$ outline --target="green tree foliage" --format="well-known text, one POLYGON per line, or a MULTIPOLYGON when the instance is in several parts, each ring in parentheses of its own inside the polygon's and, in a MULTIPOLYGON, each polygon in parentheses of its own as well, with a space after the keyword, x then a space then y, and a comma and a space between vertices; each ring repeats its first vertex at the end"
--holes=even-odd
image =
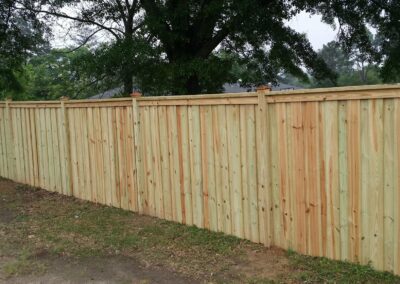
POLYGON ((171 92, 175 94, 190 93, 213 92, 227 80, 235 59, 241 66, 245 66, 252 74, 243 79, 248 83, 256 84, 276 81, 278 72, 284 70, 299 77, 306 77, 305 73, 300 66, 306 66, 315 77, 328 77, 333 79, 334 75, 312 49, 310 44, 304 35, 298 33, 286 26, 285 22, 295 15, 299 11, 305 9, 317 9, 316 5, 307 1, 271 1, 267 3, 258 0, 240 1, 227 0, 223 1, 181 1, 169 0, 165 1, 149 0, 141 0, 145 11, 145 23, 150 33, 158 39, 167 61, 172 85, 171 92), (221 59, 216 56, 216 50, 232 55, 221 59), (208 76, 214 79, 215 85, 210 87, 207 80, 208 76))
POLYGON ((42 23, 37 18, 37 14, 31 11, 25 9, 21 9, 22 5, 13 0, 2 0, 0 3, 0 97, 10 96, 12 95, 16 96, 22 92, 23 88, 21 80, 23 75, 22 72, 22 66, 28 57, 38 52, 38 50, 46 48, 45 44, 44 35, 46 30, 42 23))
POLYGON ((255 84, 276 81, 280 72, 285 72, 307 80, 307 75, 302 67, 306 67, 308 73, 317 79, 328 78, 335 81, 335 74, 329 70, 324 62, 312 48, 305 35, 296 32, 287 26, 286 22, 302 10, 322 14, 325 22, 333 24, 337 17, 341 25, 340 37, 343 42, 360 45, 366 51, 370 50, 368 36, 365 28, 364 7, 352 1, 278 0, 269 1, 253 0, 246 1, 228 0, 179 1, 175 0, 98 0, 95 6, 92 1, 62 0, 44 0, 32 5, 26 5, 26 9, 51 17, 73 20, 78 28, 85 26, 93 29, 92 35, 100 32, 107 32, 111 37, 107 45, 93 55, 92 60, 99 58, 114 58, 112 71, 108 66, 107 60, 97 64, 96 74, 116 76, 124 83, 126 94, 133 88, 133 77, 141 89, 151 92, 179 94, 188 93, 214 92, 221 90, 222 84, 234 79, 231 71, 237 61, 252 73, 245 84, 255 84), (75 9, 76 13, 64 13, 63 7, 75 9), (231 55, 226 57, 218 56, 221 52, 231 55))
POLYGON ((323 48, 317 53, 322 57, 332 71, 333 70, 339 76, 335 82, 327 80, 314 80, 313 87, 347 86, 352 85, 357 85, 376 84, 381 83, 381 79, 379 77, 379 67, 378 62, 373 62, 371 57, 365 55, 355 46, 345 49, 336 41, 331 41, 323 46, 323 48))
POLYGON ((69 52, 65 50, 59 50, 55 49, 47 54, 31 58, 24 69, 25 73, 28 78, 26 88, 27 97, 38 98, 46 100, 51 99, 57 99, 63 96, 67 96, 71 98, 83 98, 88 96, 92 96, 104 90, 114 86, 112 81, 102 80, 98 80, 93 76, 87 74, 87 67, 83 65, 85 60, 90 53, 89 49, 81 48, 73 52, 69 52))
MULTIPOLYGON (((101 46, 99 50, 87 58, 87 62, 92 62, 96 59, 102 60, 96 62, 99 68, 95 68, 94 64, 90 64, 88 71, 95 71, 94 75, 98 76, 97 79, 104 79, 104 71, 107 70, 107 76, 113 78, 117 72, 114 69, 120 70, 118 75, 120 80, 124 85, 125 93, 129 94, 133 88, 134 66, 138 63, 134 60, 139 57, 143 50, 137 48, 137 41, 143 42, 147 40, 152 41, 143 33, 143 21, 140 12, 140 4, 138 0, 131 0, 127 1, 117 0, 98 0, 94 2, 89 0, 45 0, 39 1, 31 0, 30 3, 23 3, 24 9, 45 17, 50 24, 57 20, 72 21, 75 32, 79 33, 85 28, 89 29, 89 33, 86 37, 82 39, 82 45, 87 43, 99 33, 106 33, 109 37, 108 46, 101 46), (110 69, 111 57, 113 61, 110 69)), ((150 41, 147 46, 150 48, 150 41)))
POLYGON ((400 1, 392 0, 380 0, 362 1, 358 0, 365 5, 365 14, 372 26, 376 28, 378 32, 378 35, 375 43, 380 54, 383 65, 381 71, 381 76, 385 82, 400 82, 400 1))
MULTIPOLYGON (((95 2, 88 0, 26 0, 20 4, 25 10, 45 17, 49 23, 58 19, 72 21, 78 33, 89 28, 90 32, 80 43, 85 44, 100 33, 109 35, 107 42, 86 55, 85 62, 87 76, 91 76, 95 79, 112 81, 124 85, 124 93, 129 94, 136 85, 146 94, 177 94, 219 92, 224 82, 232 82, 240 78, 243 85, 255 85, 268 82, 275 83, 282 74, 289 74, 307 82, 309 75, 319 82, 327 82, 333 85, 337 83, 337 70, 332 71, 327 67, 333 62, 325 62, 319 53, 315 52, 304 34, 298 33, 287 26, 287 22, 301 11, 321 15, 324 22, 339 26, 338 40, 346 51, 357 50, 358 57, 363 56, 363 62, 373 62, 384 61, 382 75, 388 80, 394 80, 392 71, 400 64, 400 42, 398 38, 399 22, 399 1, 385 0, 330 0, 326 1, 306 0, 272 0, 267 2, 259 0, 240 1, 236 0, 188 0, 184 1, 172 0, 99 0, 95 2), (377 45, 373 45, 367 27, 367 23, 378 29, 381 39, 377 45)), ((361 75, 376 73, 376 69, 360 67, 365 71, 361 75)), ((361 81, 366 82, 365 76, 361 81)))

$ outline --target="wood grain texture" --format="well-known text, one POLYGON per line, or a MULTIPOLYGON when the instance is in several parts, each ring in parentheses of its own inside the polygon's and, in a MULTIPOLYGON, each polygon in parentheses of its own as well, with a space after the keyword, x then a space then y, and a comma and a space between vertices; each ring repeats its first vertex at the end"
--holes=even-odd
POLYGON ((397 205, 400 201, 400 149, 400 87, 396 85, 237 94, 142 98, 127 98, 101 101, 97 100, 38 102, 0 102, 0 175, 13 180, 75 197, 198 227, 233 235, 269 246, 273 245, 311 255, 371 264, 376 268, 400 274, 400 211, 397 205))

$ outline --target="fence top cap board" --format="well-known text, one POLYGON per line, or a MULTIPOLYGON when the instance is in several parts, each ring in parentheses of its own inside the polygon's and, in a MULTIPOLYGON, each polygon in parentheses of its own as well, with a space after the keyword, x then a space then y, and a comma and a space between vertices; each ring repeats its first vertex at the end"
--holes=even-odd
MULTIPOLYGON (((162 105, 170 101, 172 106, 174 101, 188 101, 185 104, 195 105, 205 100, 211 101, 226 100, 227 103, 232 99, 236 99, 236 103, 240 104, 240 99, 249 98, 247 102, 257 104, 258 92, 248 92, 244 93, 203 94, 195 95, 171 96, 160 96, 127 98, 99 99, 67 100, 63 101, 66 107, 71 106, 77 106, 82 105, 82 107, 101 105, 108 106, 128 105, 133 100, 137 100, 140 105, 158 105, 157 101, 162 105)), ((294 101, 303 99, 306 95, 308 99, 315 100, 325 100, 327 95, 332 99, 340 99, 344 94, 347 96, 342 99, 350 99, 354 94, 354 99, 359 99, 365 96, 369 99, 368 94, 373 95, 372 91, 381 91, 400 90, 400 84, 383 84, 379 85, 353 86, 326 88, 304 89, 294 90, 272 91, 265 93, 270 102, 284 101, 289 103, 292 98, 294 101)), ((18 107, 60 107, 60 100, 56 101, 9 101, 7 105, 18 107)), ((6 107, 7 102, 0 102, 0 107, 6 107)), ((373 97, 386 97, 376 93, 373 97)), ((396 94, 389 97, 400 97, 400 93, 396 94)))

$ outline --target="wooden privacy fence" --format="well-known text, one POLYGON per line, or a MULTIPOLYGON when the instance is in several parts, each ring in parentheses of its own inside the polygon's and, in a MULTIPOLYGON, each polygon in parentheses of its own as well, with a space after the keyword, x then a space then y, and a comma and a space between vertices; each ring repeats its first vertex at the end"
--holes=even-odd
POLYGON ((400 194, 400 85, 322 89, 281 92, 171 97, 128 98, 124 99, 38 102, 0 102, 0 175, 16 181, 84 199, 215 231, 219 231, 268 245, 273 245, 306 254, 363 263, 371 262, 375 268, 400 274, 400 194))

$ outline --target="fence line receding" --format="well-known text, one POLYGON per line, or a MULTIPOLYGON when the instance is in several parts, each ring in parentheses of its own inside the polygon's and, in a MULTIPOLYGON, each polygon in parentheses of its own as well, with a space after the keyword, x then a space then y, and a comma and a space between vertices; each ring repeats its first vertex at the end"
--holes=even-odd
POLYGON ((109 100, 95 100, 44 102, 0 102, 0 175, 16 181, 84 199, 215 231, 219 231, 253 241, 276 246, 306 254, 363 263, 371 263, 375 268, 400 274, 400 172, 400 86, 396 85, 307 90, 302 91, 171 97, 133 98, 109 100))

